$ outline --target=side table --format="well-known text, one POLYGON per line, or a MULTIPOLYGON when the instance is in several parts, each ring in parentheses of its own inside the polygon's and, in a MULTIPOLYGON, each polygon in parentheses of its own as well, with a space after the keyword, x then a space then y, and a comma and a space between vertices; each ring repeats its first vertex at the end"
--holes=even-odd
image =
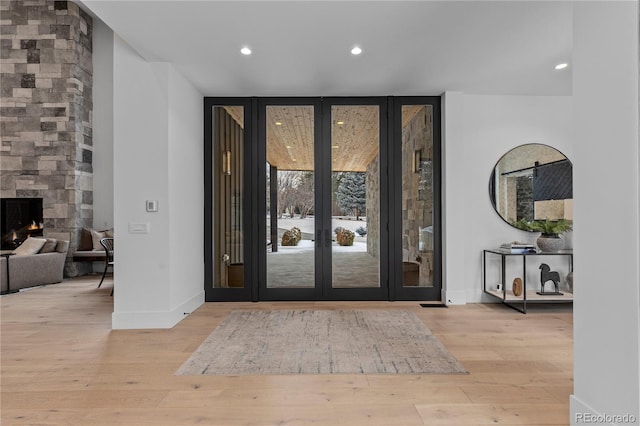
POLYGON ((569 292, 557 295, 541 295, 532 290, 527 290, 527 259, 546 256, 562 256, 566 257, 569 263, 568 268, 570 272, 573 271, 573 254, 572 250, 563 250, 556 252, 511 253, 511 252, 499 249, 485 249, 483 252, 483 274, 482 281, 484 293, 497 298, 504 304, 525 314, 526 312, 528 303, 573 303, 573 294, 569 292), (511 290, 507 290, 506 275, 506 258, 513 257, 520 258, 522 263, 522 274, 523 290, 521 295, 516 296, 511 290), (502 289, 498 290, 493 288, 488 288, 487 281, 487 256, 500 256, 500 277, 502 289))

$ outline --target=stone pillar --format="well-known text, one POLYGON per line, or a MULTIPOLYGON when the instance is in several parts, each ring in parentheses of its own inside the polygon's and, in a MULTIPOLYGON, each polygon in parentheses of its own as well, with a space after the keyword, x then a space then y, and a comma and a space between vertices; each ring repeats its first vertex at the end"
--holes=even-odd
POLYGON ((366 194, 367 240, 367 253, 374 258, 378 258, 379 254, 380 240, 380 219, 379 212, 380 208, 379 163, 379 155, 377 155, 367 166, 365 178, 366 194))
POLYGON ((433 155, 432 110, 430 106, 425 106, 419 110, 411 120, 402 129, 402 235, 403 261, 420 264, 419 286, 433 286, 433 242, 432 233, 421 231, 426 227, 433 225, 433 155), (420 251, 421 232, 423 239, 423 247, 420 251), (413 163, 419 160, 419 164, 413 163))
MULTIPOLYGON (((70 255, 79 243, 82 227, 91 227, 93 218, 92 125, 92 19, 74 3, 70 1, 25 0, 21 1, 3 1, 0 5, 2 17, 0 28, 1 58, 0 70, 1 76, 0 132, 2 157, 0 194, 2 198, 43 197, 43 213, 45 236, 70 240, 70 255)), ((85 272, 69 258, 64 272, 69 276, 74 276, 85 272)))

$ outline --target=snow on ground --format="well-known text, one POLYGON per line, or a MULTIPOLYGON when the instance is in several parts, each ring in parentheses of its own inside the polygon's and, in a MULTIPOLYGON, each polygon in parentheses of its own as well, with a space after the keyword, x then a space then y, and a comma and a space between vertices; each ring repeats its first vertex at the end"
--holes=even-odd
MULTIPOLYGON (((298 217, 292 218, 285 217, 278 219, 278 228, 290 229, 295 226, 299 228, 302 232, 314 234, 315 217, 309 217, 302 219, 298 217)), ((354 232, 360 227, 367 228, 366 218, 362 217, 361 220, 336 218, 332 218, 332 230, 339 226, 350 230, 354 232)))
MULTIPOLYGON (((293 252, 313 250, 314 244, 312 240, 315 230, 315 219, 312 215, 303 219, 298 217, 290 218, 286 217, 278 219, 278 227, 280 230, 298 227, 304 235, 302 239, 297 246, 281 246, 280 241, 278 243, 278 251, 287 252, 293 252)), ((332 251, 337 252, 348 252, 361 251, 366 252, 367 248, 366 239, 366 235, 362 237, 355 232, 359 227, 367 228, 366 218, 362 217, 361 220, 350 219, 333 217, 332 220, 332 230, 339 226, 352 231, 356 234, 353 246, 341 246, 334 242, 332 245, 332 251)), ((335 233, 331 236, 335 239, 335 233)))
MULTIPOLYGON (((299 253, 304 252, 313 251, 315 246, 313 241, 309 240, 301 240, 297 246, 283 246, 280 244, 278 244, 278 252, 273 254, 299 253)), ((332 243, 332 252, 367 252, 367 247, 366 242, 357 242, 356 240, 352 246, 341 246, 335 242, 332 243)))

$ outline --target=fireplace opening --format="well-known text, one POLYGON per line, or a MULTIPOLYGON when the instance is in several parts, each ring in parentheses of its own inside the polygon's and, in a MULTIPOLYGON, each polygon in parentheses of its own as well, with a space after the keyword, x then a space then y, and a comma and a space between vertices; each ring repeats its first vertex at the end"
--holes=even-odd
POLYGON ((0 223, 1 241, 1 248, 4 250, 16 249, 23 241, 32 236, 42 236, 44 231, 43 220, 43 198, 2 198, 1 201, 0 211, 1 215, 0 223))

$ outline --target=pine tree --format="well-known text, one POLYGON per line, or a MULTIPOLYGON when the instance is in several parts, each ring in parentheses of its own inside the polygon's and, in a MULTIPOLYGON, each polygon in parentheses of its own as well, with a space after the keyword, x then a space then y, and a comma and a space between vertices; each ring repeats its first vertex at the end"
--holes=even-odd
POLYGON ((352 211, 356 217, 356 221, 360 219, 360 214, 366 214, 366 195, 365 174, 361 172, 350 172, 344 174, 338 186, 336 193, 336 197, 339 207, 344 211, 350 212, 352 211))

